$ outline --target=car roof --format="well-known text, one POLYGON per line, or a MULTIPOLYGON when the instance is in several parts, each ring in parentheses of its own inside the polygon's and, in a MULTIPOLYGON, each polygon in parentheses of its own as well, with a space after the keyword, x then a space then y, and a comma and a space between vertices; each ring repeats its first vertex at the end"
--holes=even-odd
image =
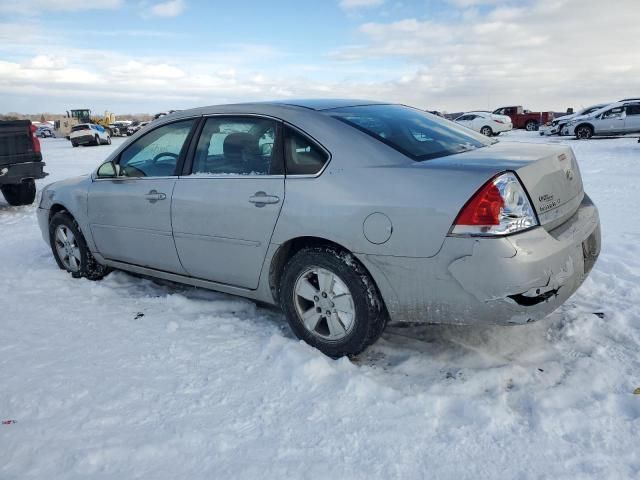
POLYGON ((365 100, 343 99, 310 99, 306 100, 283 100, 213 105, 178 111, 158 118, 153 121, 154 124, 161 124, 195 116, 208 115, 263 115, 270 116, 294 123, 302 118, 311 118, 326 117, 325 113, 333 109, 354 106, 379 105, 391 105, 395 103, 365 100))
POLYGON ((199 114, 222 113, 239 113, 250 112, 266 114, 276 114, 285 111, 298 110, 313 111, 317 112, 346 107, 372 105, 388 105, 392 103, 388 102, 383 102, 367 100, 347 99, 292 99, 288 100, 278 100, 259 102, 249 102, 230 104, 223 104, 206 106, 187 110, 181 110, 164 116, 159 118, 179 118, 199 114))
POLYGON ((318 111, 327 110, 338 108, 371 105, 379 105, 390 104, 387 102, 383 102, 358 99, 297 99, 295 100, 274 101, 262 102, 266 104, 285 105, 300 107, 318 111))

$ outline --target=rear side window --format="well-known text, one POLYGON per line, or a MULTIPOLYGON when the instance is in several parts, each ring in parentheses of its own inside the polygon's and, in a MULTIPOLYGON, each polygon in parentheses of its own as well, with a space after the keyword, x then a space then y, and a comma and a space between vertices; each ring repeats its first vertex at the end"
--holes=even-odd
POLYGON ((325 165, 329 158, 327 153, 310 139, 304 135, 292 129, 287 127, 284 134, 285 147, 286 171, 287 175, 313 175, 318 173, 325 165))
POLYGON ((640 115, 640 104, 630 104, 632 105, 627 105, 626 110, 627 115, 640 115))
POLYGON ((278 151, 276 147, 277 129, 277 124, 274 120, 256 117, 212 117, 207 119, 199 139, 193 165, 192 174, 197 175, 265 175, 281 173, 278 151))
POLYGON ((431 159, 476 149, 492 144, 492 141, 463 127, 420 110, 400 105, 368 105, 336 109, 327 112, 332 116, 368 134, 413 159, 419 161, 431 159))

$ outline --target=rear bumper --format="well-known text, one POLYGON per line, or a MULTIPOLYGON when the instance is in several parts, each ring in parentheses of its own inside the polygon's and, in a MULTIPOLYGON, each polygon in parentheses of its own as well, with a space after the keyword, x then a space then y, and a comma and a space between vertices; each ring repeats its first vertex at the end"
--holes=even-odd
POLYGON ((27 162, 4 165, 0 165, 0 185, 5 184, 17 184, 28 179, 38 179, 43 178, 48 175, 43 169, 46 164, 40 161, 36 161, 32 162, 27 162))
POLYGON ((600 227, 598 210, 586 195, 580 207, 567 222, 549 233, 542 227, 504 238, 463 238, 447 237, 440 252, 432 258, 418 258, 359 255, 376 280, 393 321, 466 324, 521 324, 543 318, 564 303, 580 286, 590 271, 600 252, 600 227))
POLYGON ((513 129, 513 125, 511 123, 508 123, 504 124, 500 124, 494 125, 495 130, 494 131, 499 133, 511 131, 513 129))
POLYGON ((95 141, 95 137, 96 136, 88 134, 90 135, 74 136, 76 137, 72 136, 70 138, 71 142, 81 145, 86 144, 94 143, 95 141))

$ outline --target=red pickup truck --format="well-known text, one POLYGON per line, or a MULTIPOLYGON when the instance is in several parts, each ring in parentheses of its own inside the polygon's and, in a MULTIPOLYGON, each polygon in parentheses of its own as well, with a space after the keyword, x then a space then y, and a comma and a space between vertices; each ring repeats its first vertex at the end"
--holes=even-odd
POLYGON ((554 118, 554 112, 533 112, 526 110, 521 106, 509 106, 496 109, 493 113, 496 114, 509 116, 512 120, 513 128, 525 129, 529 131, 537 131, 540 126, 552 121, 554 118))

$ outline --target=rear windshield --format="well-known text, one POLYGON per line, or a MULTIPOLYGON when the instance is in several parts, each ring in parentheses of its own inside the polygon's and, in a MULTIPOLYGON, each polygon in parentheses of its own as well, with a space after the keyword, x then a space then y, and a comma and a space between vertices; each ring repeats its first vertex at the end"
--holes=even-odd
POLYGON ((79 125, 72 127, 71 131, 78 131, 83 130, 90 129, 90 126, 88 125, 79 125))
POLYGON ((454 154, 476 149, 495 143, 486 137, 458 125, 452 122, 420 110, 401 105, 369 105, 333 109, 326 113, 366 133, 417 161, 422 161, 454 154))

